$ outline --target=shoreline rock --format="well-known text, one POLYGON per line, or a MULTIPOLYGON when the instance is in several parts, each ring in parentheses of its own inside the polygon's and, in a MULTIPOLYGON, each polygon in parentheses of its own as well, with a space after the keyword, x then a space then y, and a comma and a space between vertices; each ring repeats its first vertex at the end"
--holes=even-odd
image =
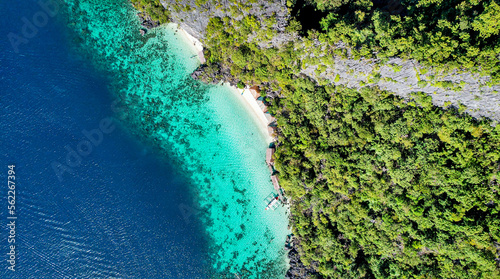
MULTIPOLYGON (((168 2, 173 0, 162 0, 160 1, 164 8, 170 10, 172 16, 171 21, 175 23, 187 33, 197 40, 202 40, 208 21, 209 15, 216 16, 225 16, 223 12, 216 10, 211 11, 205 10, 186 12, 173 10, 169 7, 168 2)), ((192 78, 208 84, 228 83, 236 88, 240 80, 231 74, 230 68, 225 65, 217 64, 206 64, 201 65, 190 74, 192 78)), ((306 279, 319 274, 314 269, 314 264, 309 267, 305 266, 300 259, 300 255, 298 250, 300 246, 300 242, 296 237, 291 241, 293 244, 289 249, 287 255, 290 265, 284 278, 306 279)), ((275 2, 265 2, 265 12, 270 15, 274 13, 278 20, 277 24, 275 28, 279 31, 283 32, 289 18, 284 0, 275 2)), ((159 22, 151 20, 151 17, 143 13, 138 13, 141 23, 144 28, 141 33, 146 34, 149 29, 159 26, 159 22)), ((288 36, 282 36, 261 46, 263 47, 278 46, 287 41, 293 39, 288 36)), ((261 89, 266 92, 267 98, 277 98, 281 96, 280 92, 269 90, 269 84, 261 84, 261 89)), ((250 13, 260 10, 258 2, 250 13)), ((289 218, 289 222, 293 224, 293 220, 289 218)))
POLYGON ((320 275, 310 267, 306 267, 300 259, 300 255, 297 249, 298 246, 300 246, 300 241, 295 237, 292 241, 293 245, 291 249, 290 249, 288 253, 288 257, 290 261, 289 263, 290 267, 285 276, 286 279, 305 279, 310 278, 314 275, 320 275))
POLYGON ((232 86, 237 86, 239 80, 230 73, 230 68, 224 67, 219 64, 212 64, 208 65, 206 64, 202 64, 190 75, 193 79, 201 81, 208 84, 217 84, 221 82, 228 83, 232 86))
POLYGON ((138 16, 141 22, 141 26, 142 26, 147 30, 141 29, 144 33, 147 33, 147 31, 160 25, 158 21, 154 21, 150 16, 144 13, 140 12, 139 11, 138 16))

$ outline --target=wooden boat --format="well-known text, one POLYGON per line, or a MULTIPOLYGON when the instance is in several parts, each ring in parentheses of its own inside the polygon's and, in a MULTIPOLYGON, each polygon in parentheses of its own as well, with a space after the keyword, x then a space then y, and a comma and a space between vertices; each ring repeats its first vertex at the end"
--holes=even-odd
POLYGON ((267 205, 265 209, 265 210, 272 209, 274 209, 273 210, 277 208, 279 204, 279 196, 274 194, 275 193, 271 193, 266 199, 267 205))

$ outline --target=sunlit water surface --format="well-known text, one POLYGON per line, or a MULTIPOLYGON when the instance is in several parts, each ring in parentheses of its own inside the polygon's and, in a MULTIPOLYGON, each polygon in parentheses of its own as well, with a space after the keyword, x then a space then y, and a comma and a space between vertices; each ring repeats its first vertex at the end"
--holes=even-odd
MULTIPOLYGON (((284 241, 288 232, 286 210, 281 207, 274 211, 264 211, 264 199, 273 189, 264 159, 267 145, 264 136, 236 94, 228 87, 202 85, 188 76, 199 64, 196 52, 173 26, 163 26, 142 36, 134 10, 126 1, 68 1, 60 4, 59 12, 38 28, 36 34, 17 46, 18 54, 9 40, 0 40, 0 119, 1 161, 6 169, 7 164, 16 163, 18 187, 17 272, 2 269, 1 278, 238 278, 282 278, 287 268, 284 241), (103 134, 102 140, 89 151, 81 143, 88 140, 83 132, 100 128, 100 121, 114 116, 114 131, 103 134), (90 153, 75 161, 69 154, 79 149, 90 153), (58 176, 53 169, 74 164, 58 176)), ((5 39, 10 32, 22 36, 23 17, 29 20, 43 9, 34 1, 4 1, 0 4, 1 34, 5 39)), ((6 220, 7 210, 0 210, 2 220, 6 220)), ((8 232, 4 226, 1 239, 6 239, 8 232)))

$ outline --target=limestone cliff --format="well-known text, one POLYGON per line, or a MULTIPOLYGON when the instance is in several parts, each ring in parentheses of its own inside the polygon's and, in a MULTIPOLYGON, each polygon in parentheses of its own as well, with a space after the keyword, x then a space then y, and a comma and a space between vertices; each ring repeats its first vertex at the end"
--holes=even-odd
MULTIPOLYGON (((334 46, 326 46, 317 41, 309 45, 303 37, 286 29, 291 19, 291 12, 284 1, 273 1, 249 0, 245 6, 239 6, 233 2, 223 1, 216 3, 205 0, 160 0, 163 7, 169 11, 169 18, 194 37, 203 42, 207 39, 206 32, 210 17, 228 17, 236 21, 242 20, 243 16, 254 15, 260 22, 273 16, 276 20, 272 27, 275 32, 274 36, 266 40, 260 40, 254 33, 250 33, 244 40, 254 43, 261 48, 278 48, 288 42, 294 42, 294 49, 301 52, 301 68, 293 73, 297 76, 304 75, 316 81, 319 85, 332 83, 353 88, 359 88, 367 86, 376 86, 393 93, 404 98, 409 98, 412 92, 423 92, 432 97, 434 104, 442 107, 455 106, 460 108, 476 118, 485 117, 492 119, 496 122, 500 121, 500 85, 491 83, 489 77, 465 71, 442 72, 432 67, 420 65, 416 60, 405 60, 395 57, 383 61, 375 59, 352 59, 348 49, 341 43, 334 46), (327 51, 320 51, 316 54, 315 50, 327 48, 346 49, 348 54, 342 57, 327 51)), ((231 76, 230 65, 203 65, 192 75, 198 79, 204 74, 210 76, 210 82, 218 81, 221 77, 234 85, 239 77, 231 76)), ((290 278, 299 278, 311 273, 300 261, 297 250, 293 249, 290 255, 291 263, 290 278)), ((279 92, 272 92, 275 97, 279 96, 279 92)))
MULTIPOLYGON (((170 19, 177 24, 191 35, 201 41, 205 38, 205 32, 208 22, 211 17, 232 17, 234 13, 230 9, 226 9, 230 6, 230 1, 222 1, 223 4, 215 5, 209 1, 183 0, 181 2, 173 0, 159 0, 165 9, 169 10, 170 19)), ((244 16, 251 14, 259 18, 274 16, 277 20, 276 29, 283 30, 286 25, 289 15, 287 8, 283 1, 265 1, 260 0, 251 2, 251 8, 237 8, 237 7, 233 9, 239 9, 238 14, 234 19, 239 20, 244 16)))
MULTIPOLYGON (((353 88, 359 88, 365 86, 378 86, 383 89, 390 91, 402 97, 407 98, 411 92, 423 92, 432 97, 435 105, 445 107, 452 105, 458 107, 462 105, 466 107, 466 112, 475 117, 487 117, 496 121, 500 121, 500 85, 488 85, 489 77, 465 72, 460 72, 443 73, 434 71, 430 68, 422 66, 416 61, 393 58, 383 63, 373 59, 369 60, 365 59, 358 60, 342 58, 338 56, 332 56, 330 65, 321 69, 315 64, 302 69, 300 72, 316 80, 325 79, 336 84, 341 84, 353 88)), ((169 11, 170 19, 190 34, 201 41, 205 40, 205 31, 210 17, 232 17, 234 13, 229 8, 230 2, 216 6, 211 1, 185 0, 180 2, 173 0, 160 0, 163 7, 169 11)), ((262 47, 277 47, 291 40, 298 42, 302 41, 299 36, 291 36, 283 32, 290 18, 290 11, 283 1, 261 1, 257 0, 251 3, 251 8, 241 8, 234 19, 238 20, 247 15, 253 15, 260 19, 272 16, 276 18, 276 24, 272 27, 278 32, 269 42, 257 41, 258 45, 262 47)), ((315 47, 320 48, 324 47, 318 42, 315 47)), ((251 34, 247 40, 254 40, 251 34)), ((226 76, 228 71, 224 71, 226 76)), ((233 84, 234 79, 230 79, 233 84)))

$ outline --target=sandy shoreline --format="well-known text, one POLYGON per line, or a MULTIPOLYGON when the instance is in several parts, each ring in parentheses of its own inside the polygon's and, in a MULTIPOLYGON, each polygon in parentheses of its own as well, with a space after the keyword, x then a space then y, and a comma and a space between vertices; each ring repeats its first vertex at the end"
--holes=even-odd
POLYGON ((248 88, 243 89, 239 89, 235 87, 231 86, 231 88, 235 95, 235 97, 242 101, 245 107, 249 109, 254 119, 258 124, 264 136, 267 143, 271 143, 273 140, 268 131, 268 127, 269 123, 266 117, 264 112, 262 110, 258 105, 254 97, 250 92, 248 88))
MULTIPOLYGON (((262 132, 265 137, 267 143, 271 143, 273 140, 269 134, 268 129, 269 122, 261 108, 258 105, 255 98, 253 97, 248 88, 242 89, 232 86, 230 86, 232 93, 234 91, 235 97, 242 101, 246 108, 250 111, 252 116, 259 126, 262 132)), ((181 36, 185 38, 196 51, 198 54, 199 59, 201 63, 205 63, 205 59, 203 55, 203 46, 201 42, 192 36, 179 26, 180 25, 175 24, 175 25, 181 36)))
MULTIPOLYGON (((255 121, 267 144, 271 144, 275 139, 270 135, 269 128, 270 121, 269 116, 265 113, 248 87, 242 89, 226 84, 230 89, 236 99, 238 99, 243 106, 248 110, 248 115, 255 121)), ((198 54, 199 62, 204 63, 206 61, 203 54, 203 44, 198 40, 189 34, 177 24, 177 29, 180 30, 179 34, 186 39, 198 54)), ((287 269, 290 268, 290 256, 286 256, 287 269)), ((287 214, 291 213, 289 203, 285 203, 287 214)), ((271 176, 273 175, 274 163, 268 165, 271 172, 271 176)), ((290 222, 288 228, 290 231, 290 222)))
POLYGON ((198 55, 199 60, 202 64, 206 61, 203 54, 203 46, 201 42, 199 40, 192 36, 183 29, 177 24, 173 23, 169 23, 172 24, 178 31, 179 29, 179 34, 187 40, 198 55))

